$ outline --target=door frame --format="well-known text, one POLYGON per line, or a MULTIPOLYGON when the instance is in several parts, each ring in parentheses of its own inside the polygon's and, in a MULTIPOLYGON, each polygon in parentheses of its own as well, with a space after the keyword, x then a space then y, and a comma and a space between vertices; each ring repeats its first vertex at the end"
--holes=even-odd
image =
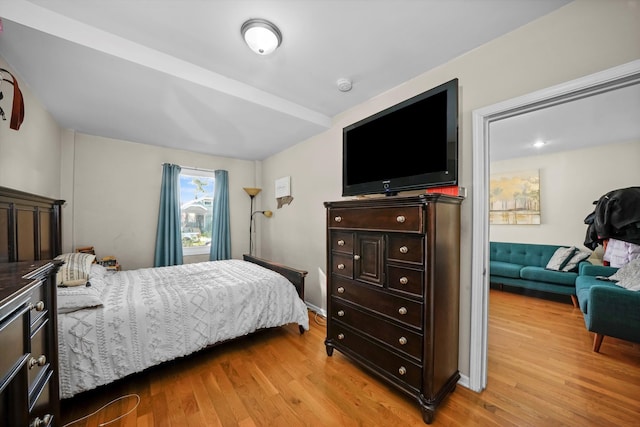
POLYGON ((487 386, 488 339, 489 257, 489 182, 490 123, 551 106, 564 103, 620 88, 640 83, 640 59, 613 68, 476 110, 472 111, 473 139, 473 157, 472 161, 473 173, 472 238, 470 352, 469 388, 477 392, 482 391, 487 386))

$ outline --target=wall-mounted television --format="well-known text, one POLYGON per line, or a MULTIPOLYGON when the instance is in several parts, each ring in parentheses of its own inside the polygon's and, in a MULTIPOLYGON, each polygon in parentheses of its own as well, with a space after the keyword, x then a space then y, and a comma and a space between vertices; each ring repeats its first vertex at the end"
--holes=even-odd
POLYGON ((374 194, 396 195, 400 191, 418 190, 433 187, 457 185, 458 181, 458 79, 456 78, 355 123, 343 129, 343 196, 374 194))

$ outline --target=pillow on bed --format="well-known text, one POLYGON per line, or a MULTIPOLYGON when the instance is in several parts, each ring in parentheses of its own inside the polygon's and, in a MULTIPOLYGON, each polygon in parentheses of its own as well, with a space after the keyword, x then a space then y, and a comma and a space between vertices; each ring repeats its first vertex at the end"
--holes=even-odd
POLYGON ((66 282, 70 282, 84 279, 85 280, 89 278, 89 274, 91 270, 91 266, 95 259, 95 255, 83 253, 68 253, 59 255, 54 259, 64 261, 64 264, 59 269, 56 280, 58 285, 63 284, 66 282))
POLYGON ((105 276, 108 272, 108 270, 104 266, 97 263, 92 263, 90 269, 89 277, 94 278, 98 277, 101 278, 105 277, 105 276))
POLYGON ((57 290, 57 308, 59 313, 66 313, 82 309, 100 306, 103 304, 102 295, 105 285, 101 278, 96 277, 88 281, 87 285, 75 286, 58 285, 57 290))

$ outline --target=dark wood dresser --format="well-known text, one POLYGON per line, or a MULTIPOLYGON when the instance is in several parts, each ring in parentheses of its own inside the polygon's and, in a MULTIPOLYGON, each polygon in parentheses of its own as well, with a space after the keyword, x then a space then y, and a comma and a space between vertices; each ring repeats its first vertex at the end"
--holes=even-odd
POLYGON ((0 264, 0 358, 0 426, 19 426, 40 427, 58 425, 59 419, 59 392, 57 340, 55 275, 61 262, 57 261, 32 261, 0 264))
POLYGON ((327 218, 327 263, 328 279, 327 305, 328 313, 326 351, 330 357, 335 348, 377 377, 418 401, 425 423, 432 423, 435 410, 448 393, 453 391, 460 377, 458 369, 458 353, 460 234, 460 208, 463 198, 436 194, 405 197, 366 198, 325 203, 327 218))

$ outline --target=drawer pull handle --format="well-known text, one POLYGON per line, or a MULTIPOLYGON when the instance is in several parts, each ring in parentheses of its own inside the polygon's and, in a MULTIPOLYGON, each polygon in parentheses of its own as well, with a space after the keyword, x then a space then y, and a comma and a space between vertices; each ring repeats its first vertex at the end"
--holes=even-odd
POLYGON ((339 333, 337 337, 339 340, 343 340, 345 337, 343 333, 339 333))
POLYGON ((45 365, 47 360, 45 355, 41 355, 37 358, 33 358, 35 357, 30 358, 28 364, 28 368, 31 369, 36 366, 43 366, 45 365))
POLYGON ((407 246, 403 246, 399 248, 400 253, 404 254, 408 253, 409 250, 407 246))
POLYGON ((405 216, 401 215, 396 218, 396 219, 398 223, 404 223, 406 220, 405 216))
POLYGON ((407 372, 405 367, 403 366, 401 366, 398 370, 399 375, 404 376, 406 373, 407 372))
POLYGON ((45 303, 43 301, 39 301, 35 304, 31 304, 30 308, 33 309, 34 309, 39 312, 44 311, 45 307, 45 303))
POLYGON ((52 415, 48 414, 46 414, 41 418, 37 417, 30 422, 29 427, 43 427, 47 426, 51 423, 52 415))
POLYGON ((407 309, 404 307, 400 307, 398 311, 399 314, 402 315, 406 315, 407 313, 407 309))
POLYGON ((342 270, 346 269, 345 268, 345 265, 341 263, 337 265, 337 269, 342 270))
POLYGON ((337 291, 339 294, 343 294, 345 292, 345 288, 343 287, 339 287, 338 286, 337 291))
POLYGON ((342 221, 342 217, 340 216, 336 216, 334 219, 334 221, 340 223, 342 221))
POLYGON ((337 314, 339 317, 343 317, 345 314, 344 310, 339 310, 337 313, 337 314))
POLYGON ((354 255, 354 260, 360 260, 361 257, 358 255, 354 255))
POLYGON ((399 340, 400 345, 405 345, 407 344, 407 340, 406 337, 400 337, 399 340))
POLYGON ((399 281, 401 285, 406 285, 408 282, 408 278, 403 276, 403 277, 400 278, 399 281))
POLYGON ((343 246, 345 245, 345 241, 343 240, 338 240, 337 243, 338 246, 343 246))

